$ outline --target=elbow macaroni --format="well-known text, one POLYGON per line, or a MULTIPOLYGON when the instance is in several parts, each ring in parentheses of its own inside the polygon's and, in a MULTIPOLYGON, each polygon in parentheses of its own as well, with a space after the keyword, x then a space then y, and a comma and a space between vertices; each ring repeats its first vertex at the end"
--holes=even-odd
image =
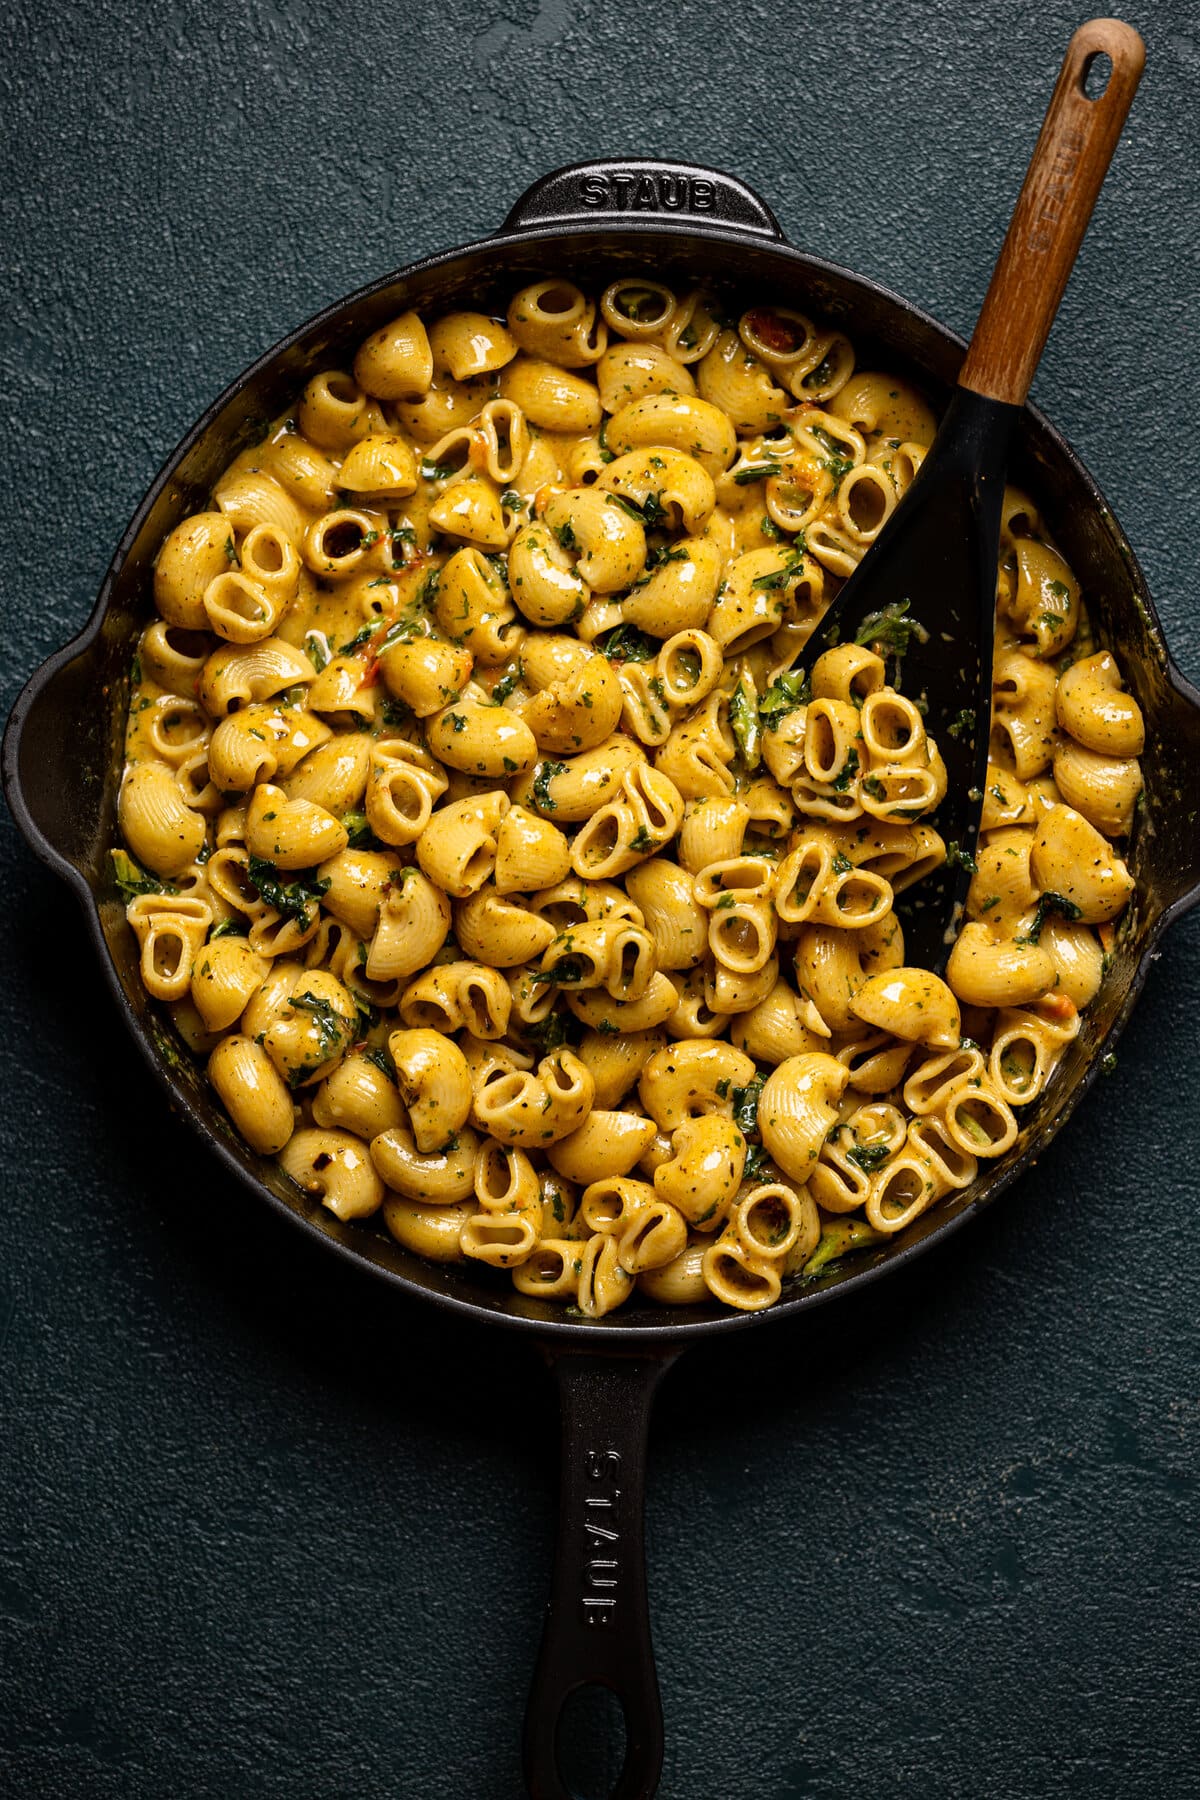
POLYGON ((733 322, 707 292, 626 275, 595 296, 555 276, 522 287, 502 319, 464 308, 427 320, 412 310, 378 327, 346 368, 324 370, 161 545, 132 682, 115 864, 147 991, 169 1007, 238 1133, 342 1221, 372 1218, 414 1255, 496 1269, 522 1293, 600 1317, 633 1299, 756 1310, 857 1245, 883 1242, 1007 1151, 1102 984, 1114 925, 1135 888, 1122 843, 1135 828, 1146 727, 1113 654, 1094 645, 1079 584, 1028 496, 1005 492, 992 724, 977 866, 945 979, 907 964, 895 900, 947 857, 935 820, 947 774, 916 700, 897 691, 882 656, 856 643, 827 650, 803 684, 793 666, 823 609, 903 497, 937 428, 933 413, 907 382, 856 366, 850 341, 793 309, 756 305, 733 322))

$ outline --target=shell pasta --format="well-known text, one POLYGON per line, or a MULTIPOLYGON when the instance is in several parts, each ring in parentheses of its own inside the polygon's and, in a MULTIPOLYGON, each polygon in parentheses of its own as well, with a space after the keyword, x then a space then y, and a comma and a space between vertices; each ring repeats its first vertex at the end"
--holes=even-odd
POLYGON ((147 989, 170 1013, 242 1138, 342 1221, 371 1220, 410 1250, 597 1319, 634 1299, 757 1310, 862 1246, 884 1242, 1008 1151, 1102 982, 1116 922, 1135 885, 1122 852, 1141 792, 1142 717, 1112 654, 1093 641, 1079 585, 1026 493, 1004 496, 987 790, 965 918, 943 977, 907 963, 898 898, 959 851, 937 831, 946 767, 902 669, 920 601, 820 656, 806 676, 797 664, 822 613, 906 493, 937 428, 924 396, 887 372, 858 369, 851 341, 798 311, 625 276, 590 294, 555 276, 515 293, 506 312, 405 313, 370 334, 349 366, 320 371, 159 548, 154 608, 134 658, 114 866, 147 989))

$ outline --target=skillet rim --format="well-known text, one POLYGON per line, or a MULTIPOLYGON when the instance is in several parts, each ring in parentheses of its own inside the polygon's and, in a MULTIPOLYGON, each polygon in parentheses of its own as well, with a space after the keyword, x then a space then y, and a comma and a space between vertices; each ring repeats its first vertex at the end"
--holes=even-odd
MULTIPOLYGON (((698 1339, 746 1329, 816 1309, 899 1270, 944 1242, 998 1199, 1032 1164, 1067 1122, 1101 1070, 1104 1054, 1123 1032, 1141 993, 1164 931, 1200 900, 1200 881, 1165 907, 1148 931, 1125 997, 1095 1053, 1068 1090, 1049 1132, 1035 1133, 1012 1163, 997 1171, 975 1198, 932 1223, 917 1240, 881 1254, 871 1265, 836 1274, 761 1311, 692 1318, 684 1310, 664 1324, 532 1317, 489 1301, 429 1287, 371 1257, 367 1250, 336 1236, 272 1191, 197 1114, 147 1028, 136 1017, 105 938, 97 895, 86 875, 48 841, 34 819, 21 785, 19 756, 24 725, 43 692, 64 669, 87 653, 101 633, 122 569, 149 513, 187 455, 246 387, 306 339, 385 290, 454 262, 514 248, 608 235, 625 241, 653 235, 746 247, 791 265, 793 271, 848 284, 912 319, 963 355, 966 340, 919 307, 870 277, 795 247, 781 234, 699 220, 693 215, 602 213, 591 219, 552 220, 499 231, 394 269, 314 313, 262 353, 221 391, 172 448, 148 486, 114 551, 90 615, 80 631, 34 670, 14 702, 3 739, 2 780, 12 814, 35 855, 70 886, 81 906, 105 979, 142 1056, 160 1087, 232 1176, 317 1245, 414 1298, 476 1322, 517 1330, 559 1350, 666 1356, 698 1339)), ((1037 407, 1023 408, 1041 440, 1065 460, 1085 490, 1091 510, 1110 521, 1137 603, 1149 620, 1167 684, 1183 702, 1200 711, 1200 691, 1182 674, 1172 658, 1140 564, 1112 508, 1075 450, 1037 407)), ((539 180, 514 205, 507 219, 518 216, 527 198, 558 175, 607 164, 588 163, 557 170, 539 180)), ((696 169, 696 165, 656 163, 657 167, 696 169)))

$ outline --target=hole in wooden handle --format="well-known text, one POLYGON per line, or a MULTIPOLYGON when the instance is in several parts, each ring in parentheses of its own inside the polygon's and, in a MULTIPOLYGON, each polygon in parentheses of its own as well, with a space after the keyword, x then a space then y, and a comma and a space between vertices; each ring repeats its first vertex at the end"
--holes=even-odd
POLYGON ((1088 100, 1095 101, 1102 97, 1107 88, 1112 74, 1113 66, 1110 56, 1103 52, 1093 52, 1084 62, 1080 76, 1080 90, 1088 100))

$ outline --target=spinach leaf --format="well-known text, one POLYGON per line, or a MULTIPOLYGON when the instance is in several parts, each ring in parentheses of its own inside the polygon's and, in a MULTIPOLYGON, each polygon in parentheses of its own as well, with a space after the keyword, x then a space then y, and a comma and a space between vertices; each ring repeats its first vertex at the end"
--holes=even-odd
POLYGON ((758 1103, 764 1084, 763 1077, 756 1075, 749 1083, 733 1087, 733 1120, 746 1137, 758 1134, 758 1103))
POLYGON ((906 598, 866 616, 854 640, 857 645, 874 647, 881 656, 894 658, 898 665, 906 653, 913 636, 921 645, 928 641, 929 631, 917 620, 908 616, 910 601, 906 598))
POLYGON ((594 647, 602 652, 611 662, 643 662, 653 660, 658 654, 661 645, 630 624, 621 624, 596 638, 594 647))
POLYGON ((729 699, 729 719, 745 768, 749 771, 756 769, 761 761, 761 723, 756 691, 752 678, 743 672, 729 699))
POLYGON ((1037 946, 1040 940, 1040 935, 1048 914, 1056 913, 1068 921, 1077 921, 1081 916, 1081 908, 1065 896, 1053 891, 1047 891, 1039 897, 1034 918, 1027 933, 1013 939, 1017 943, 1037 946))
POLYGON ((284 915, 305 926, 311 917, 311 909, 329 889, 330 879, 318 877, 316 868, 282 872, 271 861, 250 855, 248 871, 250 879, 262 899, 284 915))
POLYGON ((113 849, 110 853, 116 883, 126 901, 145 894, 170 894, 178 891, 174 884, 166 882, 144 870, 123 849, 113 849))
POLYGON ((854 1163, 865 1173, 872 1173, 886 1161, 891 1153, 887 1144, 856 1144, 847 1154, 849 1160, 854 1163))
POLYGON ((759 716, 764 728, 768 730, 777 729, 783 719, 811 701, 811 688, 808 675, 804 671, 792 669, 778 676, 760 699, 758 706, 759 716))

